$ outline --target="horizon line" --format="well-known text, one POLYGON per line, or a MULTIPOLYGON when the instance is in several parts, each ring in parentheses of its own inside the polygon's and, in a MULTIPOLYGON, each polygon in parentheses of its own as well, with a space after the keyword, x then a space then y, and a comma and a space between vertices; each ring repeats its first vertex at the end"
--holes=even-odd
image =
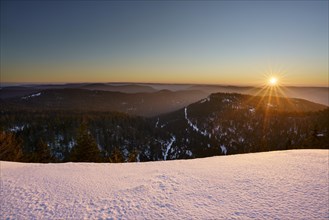
MULTIPOLYGON (((211 83, 184 83, 156 82, 143 82, 115 81, 111 82, 111 81, 106 82, 96 81, 94 82, 0 82, 0 87, 16 86, 25 85, 55 85, 76 84, 147 84, 168 85, 189 85, 210 86, 223 86, 230 87, 228 86, 235 87, 264 87, 264 85, 248 84, 239 84, 211 83)), ((325 88, 329 88, 329 83, 327 86, 323 85, 307 85, 303 84, 299 85, 289 84, 281 84, 280 87, 308 87, 325 88)))

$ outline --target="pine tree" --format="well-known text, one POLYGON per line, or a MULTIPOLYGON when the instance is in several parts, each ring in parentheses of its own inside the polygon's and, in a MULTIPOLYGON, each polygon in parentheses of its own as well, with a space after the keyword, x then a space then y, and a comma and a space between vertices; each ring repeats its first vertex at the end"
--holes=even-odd
POLYGON ((43 140, 44 139, 39 139, 38 144, 37 142, 36 148, 34 154, 34 159, 33 157, 34 162, 44 163, 51 162, 52 160, 52 158, 50 150, 48 146, 43 140))
POLYGON ((127 163, 128 162, 137 162, 138 152, 135 147, 129 154, 128 159, 127 163))
POLYGON ((100 162, 101 160, 100 155, 100 151, 98 148, 95 140, 89 132, 88 133, 87 127, 85 123, 82 123, 79 129, 76 145, 72 148, 71 153, 71 161, 78 162, 100 162))
POLYGON ((110 162, 113 163, 120 163, 124 162, 124 158, 122 154, 122 153, 119 148, 114 148, 110 157, 110 162))
POLYGON ((21 161, 23 157, 22 148, 21 149, 21 144, 15 137, 13 133, 8 133, 0 130, 0 160, 11 161, 21 161))

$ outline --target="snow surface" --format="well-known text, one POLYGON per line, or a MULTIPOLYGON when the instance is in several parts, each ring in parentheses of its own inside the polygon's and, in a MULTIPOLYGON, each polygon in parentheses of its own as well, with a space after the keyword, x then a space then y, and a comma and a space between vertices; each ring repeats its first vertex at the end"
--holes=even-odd
POLYGON ((29 96, 22 97, 22 99, 27 99, 39 96, 41 95, 41 92, 38 93, 34 94, 33 94, 29 96))
POLYGON ((185 118, 187 121, 189 126, 195 131, 203 135, 204 136, 209 136, 207 137, 211 138, 211 134, 207 134, 209 133, 205 130, 203 131, 198 128, 197 125, 193 124, 191 120, 188 117, 187 112, 187 108, 186 106, 184 110, 185 118))
POLYGON ((25 126, 26 125, 21 125, 23 126, 15 126, 9 129, 10 131, 15 132, 21 131, 24 130, 25 126))
POLYGON ((172 136, 169 143, 168 144, 166 148, 166 151, 164 153, 164 160, 167 160, 167 158, 169 151, 171 148, 172 144, 176 141, 176 137, 172 135, 172 136))
POLYGON ((222 154, 226 155, 227 153, 227 149, 225 145, 220 145, 221 150, 222 154))
POLYGON ((159 123, 159 118, 158 118, 155 125, 155 128, 157 128, 159 123))
POLYGON ((1 162, 1 219, 325 219, 329 218, 329 209, 328 150, 293 150, 226 156, 189 160, 182 160, 140 163, 111 164, 107 163, 32 164, 9 162, 1 162))
POLYGON ((210 97, 208 97, 206 98, 201 100, 200 103, 210 102, 208 101, 210 101, 210 97))

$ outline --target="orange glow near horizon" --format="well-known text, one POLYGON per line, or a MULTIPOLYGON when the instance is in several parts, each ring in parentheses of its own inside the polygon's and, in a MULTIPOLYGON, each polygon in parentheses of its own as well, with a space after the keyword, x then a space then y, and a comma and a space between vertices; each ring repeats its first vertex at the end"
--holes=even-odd
POLYGON ((258 67, 253 69, 223 68, 216 67, 215 65, 209 66, 200 66, 197 68, 177 66, 162 67, 158 66, 134 65, 129 65, 125 66, 120 64, 111 66, 104 64, 93 65, 92 63, 82 63, 78 62, 70 65, 50 65, 45 64, 33 65, 25 65, 21 66, 5 64, 1 66, 1 83, 76 83, 115 82, 148 83, 193 84, 233 85, 234 86, 253 86, 260 87, 271 85, 275 82, 276 86, 309 86, 328 86, 324 80, 321 85, 321 80, 317 78, 312 80, 287 69, 280 67, 268 67, 264 75, 264 68, 258 67), (275 76, 276 80, 272 79, 272 84, 270 78, 275 76), (289 76, 287 73, 289 70, 289 76))

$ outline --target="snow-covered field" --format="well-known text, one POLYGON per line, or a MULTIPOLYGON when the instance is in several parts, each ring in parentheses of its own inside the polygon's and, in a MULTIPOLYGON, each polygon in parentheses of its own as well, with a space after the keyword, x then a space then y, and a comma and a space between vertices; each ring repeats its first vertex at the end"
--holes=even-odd
POLYGON ((56 164, 32 164, 8 162, 1 162, 1 219, 252 219, 329 219, 329 170, 329 150, 293 150, 206 158, 202 159, 169 161, 160 162, 113 164, 74 163, 56 164))

